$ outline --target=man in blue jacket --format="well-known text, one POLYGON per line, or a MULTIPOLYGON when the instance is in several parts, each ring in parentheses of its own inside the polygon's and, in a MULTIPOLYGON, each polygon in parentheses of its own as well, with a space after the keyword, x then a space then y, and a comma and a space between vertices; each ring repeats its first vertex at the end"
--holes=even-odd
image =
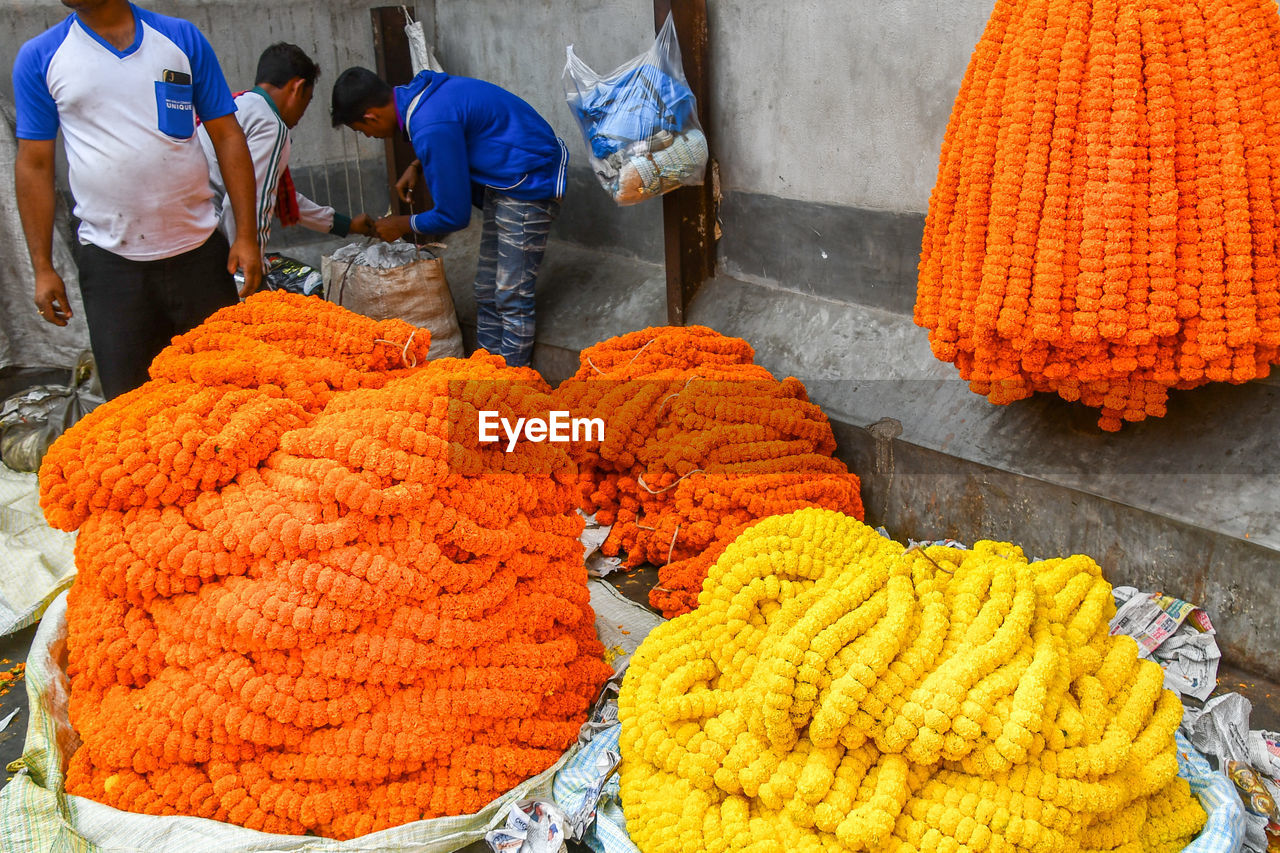
POLYGON ((568 150, 546 121, 525 101, 490 82, 429 71, 420 72, 409 84, 393 88, 368 69, 356 67, 344 71, 334 83, 331 107, 333 126, 345 125, 371 138, 389 138, 398 131, 406 133, 419 159, 396 186, 405 201, 419 180, 424 178, 435 207, 415 216, 391 216, 374 223, 379 237, 392 241, 410 233, 436 235, 460 230, 469 224, 472 204, 483 209, 484 222, 475 287, 479 346, 503 357, 510 366, 527 366, 531 359, 534 336, 534 290, 551 223, 557 214, 565 186, 568 150))

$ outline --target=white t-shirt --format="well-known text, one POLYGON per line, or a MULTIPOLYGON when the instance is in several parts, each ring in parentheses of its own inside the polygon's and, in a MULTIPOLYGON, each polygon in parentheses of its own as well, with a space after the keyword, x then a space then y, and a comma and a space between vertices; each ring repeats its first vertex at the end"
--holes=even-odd
MULTIPOLYGON (((235 97, 236 117, 242 128, 254 166, 256 185, 256 209, 259 244, 265 254, 273 218, 276 211, 279 182, 288 165, 291 149, 290 131, 267 93, 256 87, 235 97)), ((236 226, 231 202, 206 129, 201 125, 196 132, 208 160, 209 180, 220 225, 229 242, 234 241, 236 226)), ((344 216, 337 216, 334 208, 317 204, 295 190, 295 196, 300 225, 321 232, 333 232, 337 219, 340 223, 337 233, 346 236, 349 220, 344 216)))
POLYGON ((119 51, 78 21, 76 14, 23 45, 13 66, 18 138, 47 141, 63 131, 76 214, 82 221, 78 239, 132 260, 152 260, 175 256, 204 244, 217 224, 205 155, 195 135, 195 116, 206 122, 235 112, 235 105, 213 50, 195 25, 134 7, 136 36, 132 46, 119 51))

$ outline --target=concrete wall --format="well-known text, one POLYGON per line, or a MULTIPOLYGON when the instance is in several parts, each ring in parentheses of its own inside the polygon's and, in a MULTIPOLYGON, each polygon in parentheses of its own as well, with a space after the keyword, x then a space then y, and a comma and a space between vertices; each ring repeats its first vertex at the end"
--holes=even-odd
MULTIPOLYGON (((740 278, 778 280, 803 291, 897 308, 912 304, 920 233, 949 112, 972 50, 990 13, 993 0, 806 0, 766 5, 748 0, 709 0, 712 103, 710 137, 720 168, 722 241, 719 256, 723 270, 740 278), (858 234, 876 234, 876 240, 847 239, 858 234)), ((661 219, 657 204, 617 209, 585 169, 585 147, 562 96, 560 80, 567 43, 595 70, 605 73, 648 47, 653 37, 652 4, 641 0, 434 0, 439 51, 446 70, 489 79, 527 98, 571 145, 576 177, 558 232, 561 238, 661 261, 661 219)))
MULTIPOLYGON (((968 59, 990 12, 991 0, 806 0, 769 4, 743 0, 709 0, 712 63, 712 141, 721 165, 722 190, 889 211, 924 211, 934 181, 941 138, 968 59)), ((550 119, 561 135, 575 143, 572 153, 586 155, 558 85, 567 43, 596 71, 607 71, 644 50, 653 39, 652 5, 644 0, 435 0, 440 50, 446 69, 488 78, 522 95, 550 119)))
MULTIPOLYGON (((828 296, 885 305, 911 302, 921 219, 936 173, 938 150, 955 93, 993 0, 797 0, 780 5, 742 0, 709 0, 712 98, 710 135, 723 191, 721 263, 726 272, 748 279, 777 279, 780 265, 788 269, 787 285, 828 296), (848 234, 878 234, 875 246, 849 244, 848 234)), ((586 166, 585 146, 563 97, 561 78, 568 43, 597 71, 608 71, 646 49, 653 39, 652 3, 639 0, 421 0, 409 7, 424 23, 447 71, 492 80, 530 101, 569 143, 573 159, 571 189, 556 234, 563 239, 655 261, 661 260, 661 213, 657 203, 618 209, 596 185, 586 166)), ((323 76, 316 102, 295 134, 293 163, 303 191, 342 207, 354 196, 374 214, 385 202, 381 144, 328 128, 328 84, 348 64, 374 65, 369 9, 387 0, 247 2, 243 0, 155 0, 150 7, 195 21, 216 48, 233 88, 250 85, 257 56, 264 45, 282 39, 297 42, 322 64, 323 76)), ((9 68, 20 42, 62 18, 65 9, 51 0, 2 0, 5 13, 0 24, 0 65, 9 68)))
POLYGON ((988 0, 814 0, 769 4, 736 0, 710 3, 715 95, 713 128, 724 190, 888 211, 925 211, 936 173, 939 148, 951 107, 969 58, 993 4, 988 0))
MULTIPOLYGON (((308 52, 321 65, 321 77, 314 102, 294 134, 292 164, 301 192, 344 209, 368 207, 371 213, 379 214, 386 210, 387 197, 382 141, 366 140, 350 130, 332 130, 328 117, 329 87, 341 69, 356 64, 373 64, 373 39, 369 9, 386 3, 358 0, 324 3, 277 0, 267 3, 232 0, 144 0, 143 6, 158 12, 179 16, 194 22, 211 42, 233 92, 251 87, 261 49, 276 41, 292 41, 308 52)), ((68 10, 55 0, 0 0, 0 90, 6 99, 12 97, 11 68, 21 43, 64 18, 68 10)))

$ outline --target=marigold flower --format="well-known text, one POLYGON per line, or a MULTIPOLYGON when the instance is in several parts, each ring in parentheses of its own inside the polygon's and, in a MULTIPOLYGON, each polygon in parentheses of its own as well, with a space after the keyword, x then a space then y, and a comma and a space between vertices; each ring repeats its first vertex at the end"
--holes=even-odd
POLYGON ((422 818, 471 812, 552 764, 574 737, 608 669, 596 637, 574 512, 577 468, 557 445, 523 445, 513 454, 479 447, 472 426, 478 410, 491 408, 511 417, 544 416, 553 406, 545 382, 490 355, 425 363, 429 336, 398 321, 374 322, 317 300, 266 292, 220 312, 167 348, 152 366, 152 381, 100 408, 63 435, 47 459, 41 480, 43 505, 50 522, 79 532, 75 551, 79 573, 68 597, 70 715, 83 743, 70 762, 66 789, 130 811, 203 816, 269 832, 348 837, 422 818))
POLYGON ((922 242, 915 321, 926 329, 936 357, 954 363, 972 390, 1001 405, 1043 390, 1099 409, 1102 429, 1165 414, 1168 391, 1221 381, 1240 383, 1265 375, 1280 358, 1280 299, 1275 250, 1277 166, 1269 142, 1280 130, 1280 42, 1274 0, 1206 0, 1197 3, 1141 4, 1118 0, 1088 4, 1073 0, 999 1, 966 70, 944 139, 922 242))
POLYGON ((1159 666, 1138 659, 1133 640, 1108 633, 1115 606, 1097 564, 1082 555, 1033 563, 1010 543, 978 542, 972 550, 905 548, 839 512, 810 508, 764 519, 737 536, 710 569, 696 609, 655 628, 632 658, 619 698, 622 794, 630 834, 644 851, 769 849, 786 850, 1164 850, 1198 833, 1206 818, 1177 776, 1174 736, 1182 705, 1163 685, 1159 666))

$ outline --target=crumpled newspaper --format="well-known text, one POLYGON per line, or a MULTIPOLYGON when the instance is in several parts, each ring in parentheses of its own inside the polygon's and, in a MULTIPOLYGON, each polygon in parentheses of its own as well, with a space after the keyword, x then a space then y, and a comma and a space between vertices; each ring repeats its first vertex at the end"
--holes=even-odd
POLYGON ((1248 734, 1252 704, 1247 698, 1237 693, 1226 693, 1208 701, 1201 710, 1186 706, 1181 727, 1198 750, 1221 763, 1230 760, 1249 761, 1248 734))
MULTIPOLYGON (((1257 773, 1262 784, 1270 794, 1274 802, 1280 803, 1280 733, 1262 730, 1252 730, 1247 737, 1247 745, 1249 756, 1249 764, 1257 773)), ((1272 827, 1273 834, 1280 832, 1280 827, 1272 827)))
POLYGON ((584 548, 584 560, 589 577, 602 578, 621 568, 621 558, 605 556, 600 549, 611 532, 611 525, 602 525, 597 522, 594 515, 586 515, 580 512, 586 523, 580 539, 584 548))
POLYGON ((565 853, 567 846, 565 842, 567 818, 563 810, 554 803, 540 800, 524 800, 511 804, 505 827, 486 832, 485 840, 496 853, 565 853))
MULTIPOLYGON (((970 550, 968 545, 960 541, 949 538, 932 540, 922 540, 908 539, 908 548, 912 547, 927 548, 937 546, 958 550, 966 551, 970 550)), ((886 533, 886 538, 891 538, 886 533)))
POLYGON ((1215 639, 1216 632, 1207 613, 1196 605, 1161 593, 1143 593, 1132 587, 1122 586, 1112 589, 1118 609, 1110 624, 1112 635, 1122 634, 1131 636, 1137 641, 1141 656, 1156 661, 1165 671, 1165 688, 1205 702, 1216 687, 1218 666, 1222 655, 1215 639))
POLYGON ((1243 849, 1252 853, 1267 853, 1273 843, 1268 837, 1269 816, 1258 813, 1255 805, 1246 797, 1237 781, 1245 775, 1242 771, 1252 768, 1273 798, 1280 792, 1274 773, 1280 766, 1280 744, 1273 733, 1248 730, 1252 704, 1246 697, 1236 693, 1226 693, 1207 702, 1202 709, 1185 707, 1182 728, 1196 748, 1214 761, 1219 771, 1232 781, 1245 805, 1245 836, 1243 849))
POLYGON ((361 242, 351 243, 334 251, 331 257, 332 261, 347 264, 383 269, 392 269, 407 265, 421 258, 432 258, 436 255, 429 249, 410 243, 397 241, 392 243, 378 242, 367 244, 361 242))

